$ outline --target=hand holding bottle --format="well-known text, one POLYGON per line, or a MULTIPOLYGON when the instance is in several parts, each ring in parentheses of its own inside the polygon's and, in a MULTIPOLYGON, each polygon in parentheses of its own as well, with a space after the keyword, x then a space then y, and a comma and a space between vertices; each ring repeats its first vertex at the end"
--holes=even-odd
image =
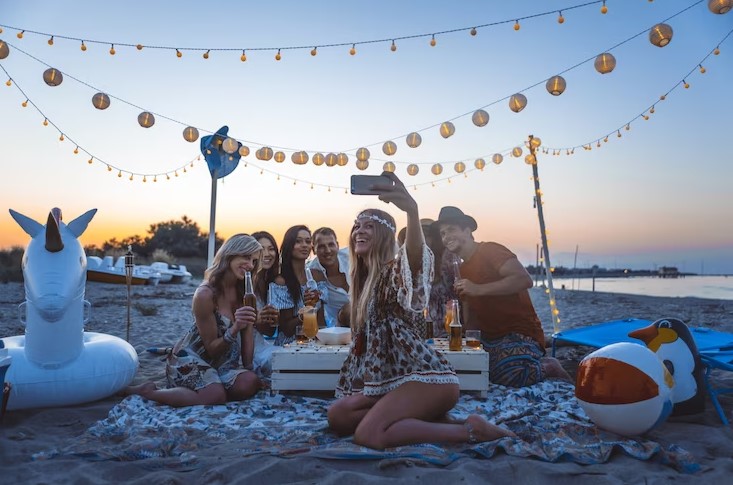
POLYGON ((272 304, 266 304, 258 313, 257 319, 259 323, 273 327, 277 327, 279 324, 279 312, 272 304))
POLYGON ((303 301, 305 306, 315 306, 319 301, 321 296, 318 287, 317 283, 312 277, 311 273, 308 269, 306 272, 307 280, 306 285, 306 289, 303 296, 303 301))
POLYGON ((236 331, 240 331, 244 330, 250 326, 254 324, 257 318, 257 313, 255 309, 249 306, 242 306, 235 311, 234 315, 234 319, 233 326, 236 331))

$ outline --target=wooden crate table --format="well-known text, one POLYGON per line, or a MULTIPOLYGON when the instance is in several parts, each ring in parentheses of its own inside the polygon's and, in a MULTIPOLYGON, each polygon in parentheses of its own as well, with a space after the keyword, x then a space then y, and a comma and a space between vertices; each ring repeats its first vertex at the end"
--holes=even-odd
MULTIPOLYGON (((271 387, 274 392, 293 390, 335 390, 340 369, 349 352, 350 345, 323 345, 317 344, 311 347, 305 345, 289 344, 290 345, 275 349, 272 354, 272 374, 271 387)), ((452 365, 458 377, 461 391, 475 391, 485 398, 489 387, 489 354, 482 349, 470 349, 465 347, 460 351, 448 351, 447 339, 435 339, 434 345, 452 365)))

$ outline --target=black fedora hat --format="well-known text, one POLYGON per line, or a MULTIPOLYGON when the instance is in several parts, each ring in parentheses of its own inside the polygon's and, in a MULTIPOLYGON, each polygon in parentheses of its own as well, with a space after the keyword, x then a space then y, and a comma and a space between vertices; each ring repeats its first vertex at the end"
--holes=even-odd
POLYGON ((451 206, 447 206, 442 208, 441 208, 438 219, 432 226, 433 231, 438 231, 441 224, 457 224, 466 226, 473 232, 478 228, 475 219, 463 213, 459 208, 451 206))

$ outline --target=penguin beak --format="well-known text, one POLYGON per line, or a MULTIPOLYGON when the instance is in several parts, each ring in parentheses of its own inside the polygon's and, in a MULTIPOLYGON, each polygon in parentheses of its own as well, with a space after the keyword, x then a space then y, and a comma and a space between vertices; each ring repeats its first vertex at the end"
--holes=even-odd
POLYGON ((678 338, 677 334, 674 330, 667 328, 660 329, 654 325, 649 326, 629 333, 627 336, 638 339, 643 341, 649 349, 656 353, 662 344, 673 342, 678 338))

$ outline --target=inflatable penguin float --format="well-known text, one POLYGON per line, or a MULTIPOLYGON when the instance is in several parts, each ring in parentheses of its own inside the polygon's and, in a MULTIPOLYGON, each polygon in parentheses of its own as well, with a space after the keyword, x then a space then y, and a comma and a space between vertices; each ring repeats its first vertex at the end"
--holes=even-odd
POLYGON ((629 333, 629 337, 635 338, 643 341, 649 349, 657 354, 674 378, 675 383, 672 389, 671 398, 673 405, 672 415, 687 415, 703 412, 705 407, 705 390, 703 373, 704 369, 694 340, 688 327, 681 320, 674 318, 663 318, 656 321, 649 326, 629 333))

